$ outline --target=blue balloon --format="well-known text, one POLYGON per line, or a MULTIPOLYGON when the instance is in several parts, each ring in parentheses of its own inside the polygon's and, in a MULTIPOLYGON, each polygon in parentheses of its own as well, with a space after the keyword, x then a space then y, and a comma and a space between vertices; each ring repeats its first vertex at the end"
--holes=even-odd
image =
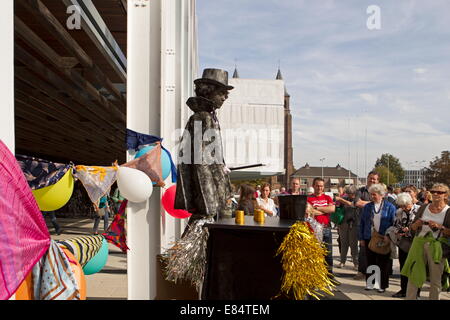
MULTIPOLYGON (((162 150, 161 157, 162 178, 164 180, 170 175, 171 171, 171 164, 169 156, 166 150, 162 150)), ((148 152, 154 148, 154 146, 147 146, 138 151, 136 155, 135 154, 135 159, 140 157, 148 152)), ((154 181, 153 184, 157 184, 154 181)))
POLYGON ((85 275, 89 275, 94 274, 102 270, 105 265, 107 261, 109 251, 108 248, 108 244, 105 238, 103 238, 102 245, 100 249, 94 257, 90 260, 87 263, 83 268, 83 271, 85 275))

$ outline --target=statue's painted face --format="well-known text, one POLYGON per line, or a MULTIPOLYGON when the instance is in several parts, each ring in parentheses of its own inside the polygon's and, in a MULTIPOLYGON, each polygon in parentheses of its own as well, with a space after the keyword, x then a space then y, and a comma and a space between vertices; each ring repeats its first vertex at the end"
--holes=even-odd
POLYGON ((228 97, 228 91, 225 89, 221 88, 217 88, 211 95, 210 98, 214 103, 214 104, 217 109, 220 108, 228 97))

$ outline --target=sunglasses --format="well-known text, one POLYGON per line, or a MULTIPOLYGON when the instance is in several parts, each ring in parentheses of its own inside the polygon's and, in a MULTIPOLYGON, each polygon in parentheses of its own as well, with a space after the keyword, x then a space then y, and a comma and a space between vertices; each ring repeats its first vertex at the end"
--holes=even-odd
POLYGON ((440 195, 448 193, 445 191, 439 191, 433 190, 429 192, 432 194, 439 194, 440 195))

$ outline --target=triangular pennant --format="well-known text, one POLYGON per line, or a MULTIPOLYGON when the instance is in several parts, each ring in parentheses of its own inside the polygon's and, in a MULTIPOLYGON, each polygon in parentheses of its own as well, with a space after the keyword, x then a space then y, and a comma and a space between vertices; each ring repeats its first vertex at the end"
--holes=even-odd
POLYGON ((66 164, 56 163, 49 161, 33 157, 22 155, 16 155, 16 158, 31 189, 34 190, 46 187, 54 184, 58 182, 64 175, 71 166, 70 164, 66 164))
POLYGON ((85 188, 92 202, 95 203, 104 195, 105 195, 111 186, 116 180, 117 173, 118 167, 114 166, 108 167, 90 166, 76 165, 74 176, 80 180, 85 188))
POLYGON ((131 150, 134 149, 135 151, 139 150, 139 146, 152 144, 160 142, 162 150, 166 151, 170 161, 171 167, 171 174, 172 182, 175 183, 177 182, 177 169, 173 161, 171 154, 162 144, 163 138, 156 136, 145 134, 139 133, 129 129, 126 129, 126 142, 127 150, 131 150))
POLYGON ((108 242, 116 246, 124 252, 130 249, 127 246, 125 223, 125 209, 127 204, 127 200, 124 200, 121 205, 113 221, 107 230, 107 232, 102 234, 108 242))
POLYGON ((4 300, 9 299, 19 286, 33 267, 41 258, 48 249, 50 245, 50 236, 45 221, 21 169, 14 156, 0 139, 0 254, 0 299, 4 300))
POLYGON ((165 185, 162 179, 161 156, 161 147, 158 142, 152 149, 143 155, 120 166, 137 169, 147 174, 151 180, 159 186, 163 187, 165 185))

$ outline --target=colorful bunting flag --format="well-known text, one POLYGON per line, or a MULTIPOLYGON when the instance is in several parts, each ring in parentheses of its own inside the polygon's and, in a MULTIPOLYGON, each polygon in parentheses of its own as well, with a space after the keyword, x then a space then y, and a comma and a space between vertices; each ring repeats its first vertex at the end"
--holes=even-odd
POLYGON ((67 257, 56 241, 52 240, 50 247, 46 254, 42 257, 34 267, 32 271, 33 296, 35 300, 80 300, 80 294, 78 284, 67 257))
POLYGON ((110 226, 108 227, 107 232, 102 234, 108 242, 116 246, 124 252, 130 249, 127 246, 125 223, 125 210, 128 201, 124 200, 121 205, 110 226))
POLYGON ((140 146, 144 145, 153 144, 159 142, 161 145, 162 150, 166 151, 169 157, 171 164, 171 173, 172 181, 174 184, 177 180, 177 170, 175 165, 172 159, 170 152, 162 146, 162 141, 163 139, 159 137, 151 135, 139 133, 129 129, 126 129, 126 142, 127 150, 133 150, 138 151, 140 146))
POLYGON ((83 268, 99 251, 102 245, 103 241, 103 236, 99 235, 90 235, 88 236, 82 236, 62 241, 58 241, 58 244, 62 247, 68 249, 74 256, 78 261, 83 268))
POLYGON ((143 155, 122 165, 123 167, 127 167, 136 169, 142 171, 148 175, 151 180, 161 187, 166 186, 162 178, 161 157, 161 147, 160 143, 156 143, 153 149, 152 149, 143 155))
POLYGON ((104 195, 107 193, 111 186, 116 180, 117 173, 118 167, 114 166, 108 167, 92 166, 76 165, 75 170, 74 176, 80 180, 84 186, 92 202, 95 203, 104 195))
POLYGON ((4 300, 10 298, 20 285, 27 275, 48 249, 50 245, 50 236, 44 219, 21 169, 16 159, 3 142, 0 139, 0 254, 0 299, 4 300))
POLYGON ((71 166, 70 164, 66 164, 56 163, 49 161, 33 157, 22 155, 16 155, 16 158, 29 185, 32 190, 43 188, 54 184, 60 180, 71 166))

